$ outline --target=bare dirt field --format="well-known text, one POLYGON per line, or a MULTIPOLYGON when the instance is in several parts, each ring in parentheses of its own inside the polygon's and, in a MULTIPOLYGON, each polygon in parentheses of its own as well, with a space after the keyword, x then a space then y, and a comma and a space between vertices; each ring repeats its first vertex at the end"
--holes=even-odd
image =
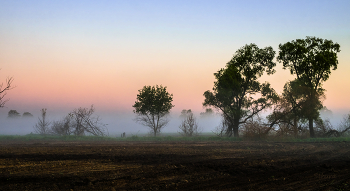
POLYGON ((295 143, 265 142, 227 142, 221 141, 207 142, 62 142, 26 141, 28 142, 0 142, 0 190, 117 190, 350 190, 350 142, 295 143))

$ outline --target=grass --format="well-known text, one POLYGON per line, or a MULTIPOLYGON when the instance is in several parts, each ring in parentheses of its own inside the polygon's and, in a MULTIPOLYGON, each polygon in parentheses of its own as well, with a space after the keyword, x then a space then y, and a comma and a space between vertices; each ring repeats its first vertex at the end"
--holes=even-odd
POLYGON ((209 141, 260 141, 277 142, 275 141, 282 142, 333 142, 350 141, 350 137, 341 137, 335 138, 337 137, 325 138, 278 138, 272 137, 257 139, 241 138, 229 137, 207 136, 186 137, 165 135, 156 137, 146 136, 139 136, 135 135, 128 137, 122 138, 91 136, 72 136, 74 135, 66 136, 40 135, 33 134, 29 134, 25 135, 0 135, 0 141, 34 141, 32 140, 39 141, 68 141, 66 142, 73 141, 154 141, 158 142, 167 141, 194 141, 199 142, 204 141, 202 142, 209 141))

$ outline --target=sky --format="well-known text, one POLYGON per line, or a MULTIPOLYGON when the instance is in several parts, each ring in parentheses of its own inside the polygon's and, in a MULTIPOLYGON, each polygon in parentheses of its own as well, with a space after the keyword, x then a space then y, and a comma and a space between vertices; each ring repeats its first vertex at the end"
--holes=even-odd
MULTIPOLYGON (((181 109, 190 109, 198 113, 205 110, 202 105, 204 100, 203 93, 207 90, 211 90, 215 79, 213 73, 224 67, 238 49, 247 44, 254 43, 260 47, 272 46, 277 54, 279 44, 311 36, 331 40, 340 44, 342 50, 338 55, 339 64, 337 70, 332 72, 329 79, 323 86, 326 90, 325 106, 334 112, 350 112, 350 103, 348 99, 350 83, 348 76, 350 69, 350 0, 306 0, 262 1, 258 0, 239 1, 229 0, 207 1, 203 0, 177 1, 136 1, 88 1, 68 1, 12 0, 14 1, 0 1, 0 83, 5 81, 7 77, 13 77, 15 87, 5 96, 10 99, 5 108, 0 108, 2 115, 6 115, 11 108, 21 113, 27 111, 37 115, 42 108, 47 108, 49 113, 68 112, 77 107, 88 107, 93 104, 98 112, 114 115, 132 113, 134 103, 139 89, 146 85, 160 85, 167 86, 168 91, 174 95, 173 112, 180 114, 181 109)), ((277 92, 281 93, 283 86, 287 81, 296 78, 287 71, 282 69, 282 63, 277 63, 275 75, 263 76, 260 81, 269 81, 277 92)))

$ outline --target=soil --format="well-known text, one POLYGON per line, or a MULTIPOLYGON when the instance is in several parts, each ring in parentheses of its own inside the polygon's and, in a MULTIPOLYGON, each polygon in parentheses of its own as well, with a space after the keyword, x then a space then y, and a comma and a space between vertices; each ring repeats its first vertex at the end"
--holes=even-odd
POLYGON ((350 142, 293 143, 279 142, 250 142, 244 141, 236 142, 100 142, 0 142, 0 190, 107 190, 111 191, 118 190, 318 190, 350 190, 350 142))

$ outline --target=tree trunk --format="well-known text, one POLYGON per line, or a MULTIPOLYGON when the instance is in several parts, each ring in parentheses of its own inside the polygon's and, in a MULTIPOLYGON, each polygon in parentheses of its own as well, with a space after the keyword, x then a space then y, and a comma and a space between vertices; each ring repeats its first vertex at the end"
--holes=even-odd
POLYGON ((234 127, 233 129, 234 137, 238 137, 237 138, 239 137, 238 131, 238 127, 234 127))
POLYGON ((235 116, 234 120, 233 129, 234 137, 239 137, 239 130, 238 132, 239 128, 239 118, 240 120, 239 116, 235 116))
POLYGON ((311 119, 313 118, 309 119, 309 124, 310 136, 311 138, 315 138, 314 130, 313 125, 313 119, 311 119))
POLYGON ((294 125, 293 123, 294 127, 293 126, 294 133, 294 137, 297 138, 298 134, 298 128, 297 130, 298 124, 298 122, 296 117, 294 117, 294 125))

